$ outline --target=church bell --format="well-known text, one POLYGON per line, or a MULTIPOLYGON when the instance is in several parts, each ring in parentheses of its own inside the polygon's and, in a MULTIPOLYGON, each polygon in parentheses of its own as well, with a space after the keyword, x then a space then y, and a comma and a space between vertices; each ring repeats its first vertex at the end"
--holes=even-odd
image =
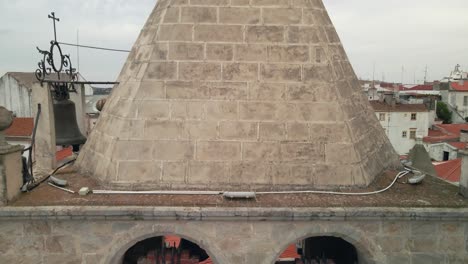
POLYGON ((72 145, 74 150, 80 149, 78 147, 86 142, 86 137, 82 135, 79 129, 76 117, 76 111, 75 104, 71 100, 67 99, 68 100, 54 100, 53 107, 55 119, 55 123, 56 143, 57 146, 67 146, 72 145))

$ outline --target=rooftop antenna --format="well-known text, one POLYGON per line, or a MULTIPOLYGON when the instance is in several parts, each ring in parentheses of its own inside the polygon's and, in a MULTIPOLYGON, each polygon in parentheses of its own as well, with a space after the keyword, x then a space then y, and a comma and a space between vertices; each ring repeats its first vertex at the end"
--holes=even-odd
POLYGON ((77 70, 79 74, 80 72, 80 59, 79 44, 79 29, 77 29, 77 48, 76 46, 77 50, 77 70))
POLYGON ((376 87, 375 86, 375 61, 373 64, 373 68, 372 83, 372 88, 376 87))
POLYGON ((425 85, 427 81, 428 71, 428 66, 426 65, 424 73, 425 73, 424 78, 424 83, 425 85))
POLYGON ((403 86, 404 82, 404 66, 402 66, 401 77, 401 83, 403 86))

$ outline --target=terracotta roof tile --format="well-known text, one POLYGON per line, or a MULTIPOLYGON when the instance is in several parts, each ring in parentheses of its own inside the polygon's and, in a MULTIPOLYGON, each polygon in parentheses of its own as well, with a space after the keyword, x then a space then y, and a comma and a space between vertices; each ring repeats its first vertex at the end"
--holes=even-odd
POLYGON ((212 260, 210 259, 212 258, 209 258, 204 261, 198 263, 200 264, 213 264, 212 260))
POLYGON ((451 161, 433 163, 436 171, 439 178, 441 178, 450 182, 456 183, 460 181, 461 173, 461 169, 462 159, 456 159, 454 160, 449 160, 451 161))
POLYGON ((428 111, 427 107, 423 104, 396 104, 395 106, 389 105, 389 104, 376 101, 371 101, 370 103, 373 108, 376 112, 428 112, 428 111))
POLYGON ((429 135, 426 137, 424 137, 423 141, 428 143, 447 142, 451 142, 449 141, 455 142, 459 141, 461 130, 468 130, 468 124, 441 124, 437 125, 433 125, 435 129, 431 130, 429 130, 429 135))
POLYGON ((165 239, 164 237, 166 243, 169 243, 170 246, 176 246, 174 247, 178 248, 181 242, 181 238, 177 236, 173 236, 170 235, 166 236, 165 235, 165 239))
POLYGON ((73 154, 72 147, 68 147, 56 152, 56 161, 61 161, 68 157, 72 156, 73 154))
POLYGON ((454 147, 460 150, 465 149, 467 145, 467 143, 465 142, 450 142, 449 144, 454 147))
POLYGON ((455 82, 451 83, 451 86, 453 90, 457 91, 461 91, 468 92, 468 81, 464 81, 461 85, 461 83, 455 82))
POLYGON ((5 131, 5 135, 8 137, 29 137, 32 135, 34 126, 34 119, 32 118, 15 118, 10 128, 9 128, 5 131))
POLYGON ((296 246, 295 244, 290 244, 287 249, 281 254, 279 258, 290 258, 295 259, 300 258, 300 255, 297 253, 296 246))
POLYGON ((405 90, 414 91, 429 91, 433 90, 433 85, 417 85, 415 86, 410 88, 406 88, 405 90))

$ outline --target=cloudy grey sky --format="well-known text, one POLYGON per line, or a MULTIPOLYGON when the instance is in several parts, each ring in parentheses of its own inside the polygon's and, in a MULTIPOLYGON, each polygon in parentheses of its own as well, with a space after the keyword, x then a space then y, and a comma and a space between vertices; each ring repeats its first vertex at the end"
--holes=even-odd
MULTIPOLYGON (((440 79, 448 74, 457 63, 468 70, 468 0, 462 0, 336 0, 323 0, 327 7, 352 63, 359 77, 366 79, 372 78, 374 64, 376 79, 384 76, 386 81, 401 81, 402 67, 404 67, 404 82, 409 83, 423 79, 425 66, 428 66, 430 80, 440 79)), ((147 17, 154 6, 156 0, 0 0, 0 76, 9 71, 34 71, 40 58, 35 47, 47 49, 53 36, 52 25, 46 14, 54 10, 61 19, 58 27, 59 40, 65 42, 76 42, 78 30, 81 44, 109 47, 121 49, 130 49, 147 17)), ((80 49, 80 71, 89 80, 115 80, 128 54, 80 49)), ((76 49, 66 47, 65 52, 70 54, 76 65, 76 49)))

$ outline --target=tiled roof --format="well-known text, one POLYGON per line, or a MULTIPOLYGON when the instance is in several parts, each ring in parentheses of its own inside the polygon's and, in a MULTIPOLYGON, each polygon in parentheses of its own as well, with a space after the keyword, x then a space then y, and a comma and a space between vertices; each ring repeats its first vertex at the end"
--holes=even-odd
POLYGON ((455 142, 459 141, 461 130, 468 130, 468 124, 440 124, 438 125, 434 125, 434 129, 429 130, 429 133, 427 137, 424 137, 423 141, 428 143, 447 142, 455 142))
POLYGON ((56 161, 61 161, 68 157, 72 156, 73 154, 72 147, 68 147, 56 152, 56 161))
POLYGON ((454 147, 460 150, 465 149, 467 145, 467 143, 465 142, 450 142, 449 144, 454 147))
POLYGON ((462 83, 455 82, 451 83, 451 85, 452 89, 456 91, 461 91, 468 92, 468 81, 465 81, 462 83))
POLYGON ((15 118, 10 128, 9 128, 5 131, 5 135, 8 137, 29 137, 32 135, 34 126, 34 119, 32 118, 15 118))
POLYGON ((281 254, 279 258, 282 259, 287 258, 296 259, 300 258, 300 256, 297 252, 296 245, 294 244, 290 244, 287 249, 281 254))
POLYGON ((439 162, 433 163, 436 171, 439 178, 441 178, 450 182, 456 183, 460 181, 462 159, 454 159, 456 160, 452 160, 444 162, 439 162))
POLYGON ((386 103, 375 101, 371 101, 370 103, 376 112, 428 112, 428 111, 427 107, 423 104, 397 104, 394 106, 390 105, 386 103))
POLYGON ((433 85, 417 85, 415 86, 410 88, 406 88, 405 90, 422 91, 428 91, 433 90, 433 85))
POLYGON ((181 238, 177 236, 173 236, 167 235, 169 236, 165 236, 165 241, 167 244, 168 242, 170 246, 176 246, 174 247, 178 248, 181 242, 181 238))
POLYGON ((213 264, 212 260, 210 259, 212 258, 209 258, 204 261, 198 263, 200 264, 213 264))

